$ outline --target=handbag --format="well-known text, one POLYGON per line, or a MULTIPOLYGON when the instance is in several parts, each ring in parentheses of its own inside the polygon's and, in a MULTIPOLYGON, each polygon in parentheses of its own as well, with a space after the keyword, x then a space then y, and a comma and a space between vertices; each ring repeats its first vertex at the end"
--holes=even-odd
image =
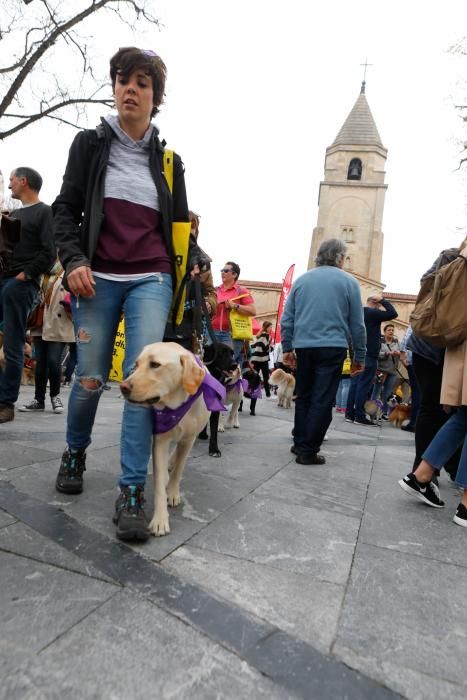
POLYGON ((50 304, 54 285, 57 280, 57 275, 44 275, 39 292, 39 303, 34 307, 27 320, 26 328, 30 330, 43 328, 45 306, 50 304))
MULTIPOLYGON (((232 339, 237 340, 249 341, 253 340, 253 332, 252 317, 240 313, 232 309, 230 312, 229 317, 231 327, 232 339)), ((248 294, 243 294, 228 300, 231 302, 250 295, 248 294)))

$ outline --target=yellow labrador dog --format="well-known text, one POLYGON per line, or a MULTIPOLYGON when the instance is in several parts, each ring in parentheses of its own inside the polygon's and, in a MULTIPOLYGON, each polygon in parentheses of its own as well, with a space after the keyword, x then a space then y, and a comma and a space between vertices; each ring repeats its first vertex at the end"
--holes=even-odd
POLYGON ((228 373, 225 381, 226 395, 225 406, 231 405, 231 408, 227 418, 224 420, 223 413, 220 413, 218 432, 225 432, 225 429, 230 429, 232 428, 239 429, 240 427, 238 414, 240 405, 243 399, 244 393, 243 387, 241 382, 242 374, 239 365, 235 369, 228 373))
POLYGON ((278 387, 277 393, 278 401, 277 405, 286 408, 290 408, 295 389, 295 379, 293 375, 284 371, 280 367, 271 373, 270 380, 270 384, 275 385, 278 387))
POLYGON ((170 532, 168 510, 167 506, 177 506, 180 502, 180 483, 188 455, 198 434, 207 423, 210 413, 206 407, 203 395, 198 396, 177 424, 173 427, 165 431, 167 425, 166 416, 156 413, 165 409, 178 409, 199 390, 207 369, 198 365, 193 355, 175 342, 155 343, 144 347, 136 362, 135 371, 119 386, 126 400, 146 406, 151 406, 155 408, 156 433, 153 443, 154 497, 154 514, 148 529, 156 536, 161 536, 170 532), (159 432, 157 428, 158 414, 161 421, 165 420, 164 432, 159 432), (172 443, 177 446, 169 456, 169 450, 172 443))

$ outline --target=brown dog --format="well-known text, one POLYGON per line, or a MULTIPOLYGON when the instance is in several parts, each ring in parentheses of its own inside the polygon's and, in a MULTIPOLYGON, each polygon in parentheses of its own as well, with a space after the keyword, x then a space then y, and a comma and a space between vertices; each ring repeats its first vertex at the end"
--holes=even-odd
MULTIPOLYGON (((197 364, 192 354, 177 343, 156 343, 146 346, 136 360, 135 371, 119 386, 126 400, 146 406, 152 406, 159 411, 165 408, 177 409, 196 393, 203 381, 207 369, 197 364)), ((207 423, 210 413, 206 407, 202 393, 193 403, 177 425, 166 432, 155 435, 153 441, 154 499, 154 514, 148 528, 156 536, 161 536, 170 532, 167 504, 172 507, 180 504, 180 483, 188 455, 198 434, 207 423), (169 447, 174 443, 176 447, 169 456, 169 447)))
POLYGON ((270 377, 270 384, 274 385, 278 387, 277 393, 278 401, 277 405, 286 408, 290 408, 295 389, 295 377, 291 374, 286 372, 280 368, 273 371, 270 377))
POLYGON ((29 343, 25 343, 24 350, 24 361, 23 365, 22 374, 21 385, 35 385, 35 369, 36 361, 32 357, 32 348, 29 343))
POLYGON ((400 428, 405 422, 410 420, 411 412, 411 406, 401 403, 394 407, 389 415, 388 420, 396 427, 400 428))

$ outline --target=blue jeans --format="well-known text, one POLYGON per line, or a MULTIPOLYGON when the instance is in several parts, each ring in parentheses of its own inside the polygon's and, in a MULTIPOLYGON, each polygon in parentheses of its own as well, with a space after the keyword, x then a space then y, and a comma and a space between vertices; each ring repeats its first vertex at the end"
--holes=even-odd
POLYGON ((351 380, 350 377, 344 376, 340 380, 336 396, 336 408, 346 408, 347 404, 348 396, 350 388, 350 384, 351 380))
POLYGON ((36 363, 35 376, 35 399, 42 404, 45 402, 47 382, 49 382, 51 398, 60 395, 61 375, 61 362, 65 346, 65 343, 52 341, 45 341, 40 337, 34 337, 34 347, 36 363))
MULTIPOLYGON (((67 443, 71 449, 86 448, 91 442, 91 434, 99 400, 110 371, 116 333, 122 310, 125 317, 125 355, 123 365, 124 378, 131 373, 137 357, 145 345, 162 341, 172 298, 172 283, 170 274, 158 274, 151 277, 124 282, 116 282, 96 277, 95 298, 79 298, 79 303, 72 296, 72 309, 77 341, 77 354, 76 379, 70 393, 67 424, 67 443), (99 386, 95 389, 84 388, 81 379, 96 379, 99 386)), ((122 474, 118 483, 123 486, 145 483, 152 442, 152 409, 124 402, 121 436, 121 462, 122 474)))
POLYGON ((296 378, 295 422, 294 427, 294 443, 298 453, 305 455, 312 455, 318 453, 327 430, 332 420, 332 409, 342 371, 342 365, 347 353, 347 348, 325 347, 299 348, 295 350, 297 359, 296 378))
POLYGON ((346 414, 350 416, 361 420, 365 418, 364 403, 369 397, 373 380, 375 376, 377 367, 377 358, 365 356, 365 368, 362 373, 352 378, 348 398, 346 414))
POLYGON ((241 367, 244 361, 243 354, 244 341, 240 340, 233 340, 232 336, 230 331, 216 330, 215 329, 214 334, 217 340, 228 345, 233 349, 235 363, 236 361, 241 367))
POLYGON ((4 371, 0 371, 0 403, 13 406, 17 400, 19 392, 24 361, 24 345, 26 341, 26 327, 27 319, 38 299, 38 288, 36 283, 31 281, 21 281, 14 278, 0 278, 0 323, 3 321, 5 365, 4 371))
POLYGON ((230 346, 233 350, 233 342, 231 334, 229 331, 218 330, 214 330, 214 334, 217 340, 218 341, 225 344, 230 346))
POLYGON ((383 407, 383 413, 386 414, 388 413, 388 406, 387 402, 389 398, 394 392, 394 388, 396 384, 399 379, 399 375, 395 374, 390 374, 388 373, 382 383, 376 383, 373 390, 372 397, 374 399, 382 399, 383 407))
POLYGON ((440 470, 447 464, 458 448, 462 447, 455 483, 459 486, 467 490, 467 406, 461 406, 457 410, 440 429, 422 456, 430 465, 440 470))

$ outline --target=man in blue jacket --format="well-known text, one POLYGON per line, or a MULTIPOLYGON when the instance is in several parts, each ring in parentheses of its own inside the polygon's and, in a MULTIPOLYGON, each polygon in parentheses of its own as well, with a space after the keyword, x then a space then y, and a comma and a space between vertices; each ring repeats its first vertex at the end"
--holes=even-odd
POLYGON ((296 463, 307 465, 325 463, 325 458, 318 454, 324 437, 332 419, 332 410, 350 338, 353 350, 352 375, 363 371, 366 346, 366 337, 359 286, 356 280, 342 269, 345 260, 346 246, 340 239, 330 239, 323 242, 319 249, 316 260, 316 267, 308 271, 295 282, 288 297, 281 320, 281 336, 284 364, 296 367, 296 391, 294 437, 294 444, 291 449, 296 455, 296 463))
POLYGON ((363 425, 372 426, 376 424, 367 418, 364 409, 364 403, 369 397, 376 372, 381 344, 381 322, 390 321, 398 316, 396 309, 379 293, 368 297, 367 304, 364 308, 364 319, 367 337, 367 346, 365 360, 365 368, 364 372, 352 380, 349 392, 345 419, 349 422, 353 422, 363 425))

